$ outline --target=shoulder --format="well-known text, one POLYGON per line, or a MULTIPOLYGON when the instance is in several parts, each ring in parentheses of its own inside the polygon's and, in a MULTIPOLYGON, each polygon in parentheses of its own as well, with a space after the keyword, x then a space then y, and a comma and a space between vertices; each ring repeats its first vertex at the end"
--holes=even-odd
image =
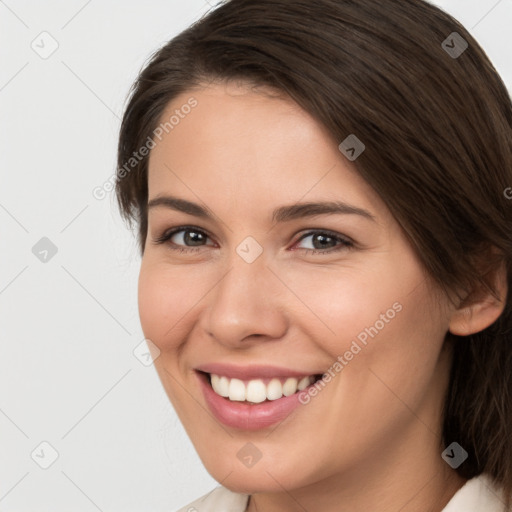
POLYGON ((201 497, 184 507, 180 508, 177 512, 245 512, 249 497, 248 495, 235 493, 221 486, 220 486, 201 497))
POLYGON ((482 474, 467 481, 455 494, 442 512, 478 512, 482 511, 491 512, 503 512, 505 509, 505 499, 502 491, 493 481, 491 477, 485 474, 482 474))

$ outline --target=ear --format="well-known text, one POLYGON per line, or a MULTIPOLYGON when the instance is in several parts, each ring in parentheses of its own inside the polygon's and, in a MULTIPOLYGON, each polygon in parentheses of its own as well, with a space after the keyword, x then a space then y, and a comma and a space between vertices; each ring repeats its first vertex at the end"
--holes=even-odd
POLYGON ((449 324, 449 330, 453 335, 466 336, 480 332, 494 323, 502 313, 505 307, 508 290, 506 266, 503 260, 495 270, 485 275, 488 286, 480 284, 463 300, 459 306, 452 314, 449 324), (489 287, 495 291, 494 295, 489 288, 489 287))

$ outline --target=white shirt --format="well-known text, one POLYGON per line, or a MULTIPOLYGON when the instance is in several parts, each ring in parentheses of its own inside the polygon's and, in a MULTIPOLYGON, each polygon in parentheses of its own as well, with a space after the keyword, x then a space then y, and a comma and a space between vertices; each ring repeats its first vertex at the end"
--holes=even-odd
MULTIPOLYGON (((486 475, 481 475, 466 482, 454 495, 442 512, 504 512, 504 502, 502 494, 494 485, 491 479, 486 475)), ((249 499, 249 495, 234 493, 223 487, 219 486, 209 493, 180 509, 176 512, 245 512, 249 499)))

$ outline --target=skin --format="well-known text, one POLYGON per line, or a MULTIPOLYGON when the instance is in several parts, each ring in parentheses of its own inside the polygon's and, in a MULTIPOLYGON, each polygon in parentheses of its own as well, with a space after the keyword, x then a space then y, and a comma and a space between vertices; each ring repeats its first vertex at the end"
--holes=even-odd
POLYGON ((161 351, 154 365, 170 399, 209 474, 232 491, 251 494, 248 512, 321 510, 330 511, 440 511, 465 481, 441 459, 441 414, 451 361, 451 352, 443 340, 448 330, 465 335, 483 329, 498 317, 502 308, 488 299, 474 306, 452 304, 430 281, 400 227, 378 195, 362 179, 323 127, 289 99, 269 96, 268 91, 250 89, 240 84, 217 84, 187 92, 173 100, 161 119, 166 119, 193 95, 199 104, 151 150, 148 175, 149 199, 170 195, 206 206, 215 216, 211 221, 158 205, 148 211, 149 228, 139 278, 139 312, 144 333, 161 351), (325 372, 351 345, 352 341, 397 302, 403 307, 311 402, 294 410, 279 426, 251 432, 222 426, 208 411, 193 368, 212 362, 278 365, 312 374, 325 372), (341 200, 372 213, 374 221, 355 214, 324 214, 275 224, 270 217, 274 208, 299 202, 341 200), (195 252, 179 252, 189 246, 182 231, 163 244, 154 242, 167 231, 187 224, 206 234, 195 252), (236 253, 237 246, 250 235, 263 247, 263 253, 250 265, 236 253), (354 242, 351 249, 331 238, 324 249, 315 236, 302 237, 312 229, 332 231, 354 242), (263 454, 254 467, 246 468, 236 454, 249 441, 263 454), (306 251, 317 247, 318 255, 306 251))

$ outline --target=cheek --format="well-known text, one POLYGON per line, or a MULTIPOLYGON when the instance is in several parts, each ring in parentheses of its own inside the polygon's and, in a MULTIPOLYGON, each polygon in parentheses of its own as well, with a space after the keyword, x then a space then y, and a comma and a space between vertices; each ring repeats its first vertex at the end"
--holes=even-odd
POLYGON ((368 330, 375 334, 375 325, 379 332, 388 328, 400 314, 407 295, 421 277, 391 272, 390 268, 376 262, 370 265, 346 265, 342 267, 315 267, 306 272, 299 268, 287 270, 281 273, 284 282, 289 283, 294 294, 287 293, 288 306, 298 324, 307 331, 309 339, 318 341, 333 355, 342 353, 349 348, 350 341, 359 338, 363 342, 370 336, 368 330))
POLYGON ((149 339, 163 351, 174 349, 179 339, 176 334, 183 326, 187 316, 200 297, 200 291, 191 281, 192 277, 186 270, 173 268, 164 264, 156 264, 143 259, 139 276, 138 287, 138 305, 141 324, 145 337, 149 339))
POLYGON ((189 417, 190 411, 190 396, 184 390, 183 380, 183 375, 179 366, 183 358, 176 357, 181 346, 188 340, 192 310, 204 293, 197 289, 191 281, 191 272, 180 269, 161 262, 155 263, 151 261, 151 257, 144 255, 139 275, 138 286, 138 304, 140 320, 144 336, 157 346, 160 351, 160 357, 155 359, 154 366, 161 380, 169 399, 181 418, 185 426, 194 425, 193 417, 189 417))
POLYGON ((399 258, 381 258, 364 267, 354 265, 336 269, 321 266, 305 274, 298 269, 287 269, 282 281, 293 283, 293 290, 301 302, 290 295, 290 305, 294 304, 294 318, 307 339, 311 340, 330 360, 333 366, 341 355, 344 362, 332 369, 338 374, 342 371, 362 385, 367 385, 367 379, 377 379, 368 369, 374 370, 388 379, 391 384, 401 387, 417 375, 416 381, 421 388, 421 378, 428 379, 428 374, 432 372, 447 329, 447 322, 436 306, 431 290, 427 287, 424 272, 412 254, 404 250, 399 258))
POLYGON ((162 294, 165 288, 161 282, 156 278, 156 273, 149 270, 147 265, 143 263, 139 274, 138 289, 138 305, 141 324, 145 337, 151 340, 161 348, 160 343, 162 330, 168 321, 167 315, 170 310, 167 306, 168 297, 167 294, 162 294))
MULTIPOLYGON (((350 418, 350 425, 372 425, 376 417, 380 419, 382 430, 391 433, 398 430, 397 423, 411 420, 410 408, 417 411, 425 400, 437 401, 441 395, 444 382, 437 370, 446 328, 442 316, 433 304, 430 293, 424 285, 414 287, 412 292, 404 294, 394 293, 375 302, 371 308, 372 314, 359 316, 357 322, 344 315, 348 328, 347 337, 343 336, 343 346, 329 346, 333 359, 341 354, 344 361, 340 379, 336 379, 335 403, 345 404, 337 410, 339 424, 344 424, 350 418), (431 386, 434 378, 435 386, 431 386)), ((369 426, 365 435, 369 438, 375 434, 369 426)), ((428 413, 420 413, 431 418, 435 416, 430 408, 428 413)))

